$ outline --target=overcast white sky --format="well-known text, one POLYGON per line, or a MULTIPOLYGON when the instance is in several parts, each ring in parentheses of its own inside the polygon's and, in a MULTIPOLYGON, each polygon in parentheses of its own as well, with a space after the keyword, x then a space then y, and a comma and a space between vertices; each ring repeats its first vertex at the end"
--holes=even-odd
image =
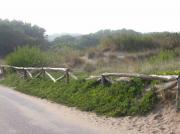
POLYGON ((14 20, 12 19, 20 20, 34 24, 36 24, 46 29, 47 34, 67 32, 65 33, 86 33, 95 32, 101 29, 120 29, 124 28, 131 29, 142 32, 162 31, 179 32, 180 30, 180 0, 0 0, 0 18, 14 20))

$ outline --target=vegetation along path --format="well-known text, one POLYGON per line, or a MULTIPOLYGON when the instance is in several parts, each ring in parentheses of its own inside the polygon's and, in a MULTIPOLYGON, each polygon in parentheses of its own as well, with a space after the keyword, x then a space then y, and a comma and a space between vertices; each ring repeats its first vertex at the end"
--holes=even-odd
POLYGON ((1 86, 0 87, 0 117, 1 115, 0 124, 0 133, 7 134, 61 134, 92 134, 105 133, 99 128, 97 128, 87 123, 81 121, 69 112, 63 110, 63 106, 58 108, 58 106, 52 104, 42 100, 22 94, 8 88, 1 86))

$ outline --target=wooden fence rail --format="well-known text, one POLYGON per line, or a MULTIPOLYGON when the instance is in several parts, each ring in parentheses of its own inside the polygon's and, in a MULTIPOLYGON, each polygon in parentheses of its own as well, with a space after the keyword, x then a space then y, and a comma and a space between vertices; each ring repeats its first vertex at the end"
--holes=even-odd
POLYGON ((69 83, 70 77, 77 80, 78 78, 71 72, 70 71, 68 68, 59 68, 43 67, 20 67, 5 65, 0 65, 0 71, 2 76, 6 76, 6 72, 7 70, 5 69, 12 69, 16 70, 17 73, 22 74, 24 74, 21 76, 25 79, 29 78, 28 77, 32 79, 35 78, 42 76, 45 77, 45 75, 49 77, 47 78, 50 78, 54 83, 63 79, 66 79, 66 82, 69 83), (63 75, 57 78, 53 77, 49 72, 50 71, 60 71, 64 73, 63 75), (37 71, 35 75, 31 72, 33 71, 37 71))
POLYGON ((163 81, 163 86, 162 86, 157 85, 153 88, 157 90, 154 92, 164 92, 168 90, 169 89, 175 89, 176 91, 176 111, 180 111, 180 76, 176 75, 148 75, 144 74, 130 73, 104 73, 98 76, 91 76, 88 78, 85 79, 88 80, 97 79, 97 81, 101 82, 101 84, 105 85, 107 83, 112 83, 114 82, 112 78, 113 77, 118 77, 118 78, 120 77, 125 79, 119 79, 122 80, 127 80, 127 78, 134 77, 143 79, 148 80, 158 80, 163 81))
POLYGON ((101 79, 105 78, 105 79, 109 77, 135 77, 147 80, 156 80, 169 81, 173 81, 177 79, 178 77, 178 75, 148 75, 144 74, 130 73, 104 73, 99 76, 91 76, 88 78, 86 78, 87 80, 101 78, 101 79))

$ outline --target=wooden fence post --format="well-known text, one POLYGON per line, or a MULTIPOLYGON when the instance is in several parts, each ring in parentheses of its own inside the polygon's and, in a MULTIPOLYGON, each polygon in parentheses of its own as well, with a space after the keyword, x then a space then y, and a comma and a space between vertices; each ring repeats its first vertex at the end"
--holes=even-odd
POLYGON ((27 80, 27 73, 26 69, 23 69, 24 76, 23 74, 25 80, 26 78, 27 80))
POLYGON ((178 112, 180 109, 180 76, 178 76, 177 83, 176 97, 176 111, 178 112))
POLYGON ((42 67, 42 77, 45 78, 45 71, 42 67))
POLYGON ((105 85, 106 81, 106 79, 104 75, 101 75, 101 84, 104 85, 105 85))
POLYGON ((65 72, 66 79, 66 83, 69 83, 69 72, 68 68, 65 72))
POLYGON ((1 67, 2 75, 2 77, 5 77, 6 76, 6 72, 5 67, 1 67))

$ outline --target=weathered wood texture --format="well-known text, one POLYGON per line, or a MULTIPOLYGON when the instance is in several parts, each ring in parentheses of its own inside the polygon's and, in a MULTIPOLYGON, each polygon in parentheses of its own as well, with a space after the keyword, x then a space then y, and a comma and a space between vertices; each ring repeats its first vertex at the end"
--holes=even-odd
POLYGON ((6 72, 5 67, 0 67, 0 73, 2 77, 5 77, 6 76, 6 72))
POLYGON ((155 89, 157 93, 163 91, 170 89, 173 89, 177 87, 177 80, 173 81, 167 82, 166 83, 162 83, 152 86, 154 87, 151 86, 145 89, 145 91, 149 91, 152 90, 153 87, 154 91, 155 89))
POLYGON ((1 74, 4 76, 5 76, 6 69, 9 68, 16 70, 17 73, 22 74, 23 74, 23 78, 26 79, 29 77, 32 79, 32 78, 36 78, 41 76, 44 77, 46 76, 51 79, 54 83, 60 80, 65 79, 68 84, 70 80, 70 77, 77 80, 78 78, 71 72, 70 71, 68 68, 60 68, 44 67, 20 67, 5 65, 0 65, 1 74), (64 75, 57 78, 55 78, 48 72, 51 71, 60 71, 64 73, 64 75), (32 73, 30 72, 33 71, 38 71, 34 77, 32 73))
POLYGON ((28 70, 43 70, 41 69, 45 70, 49 70, 60 71, 65 71, 69 69, 67 68, 59 68, 45 67, 20 67, 5 65, 0 65, 0 67, 9 68, 11 68, 21 70, 25 70, 23 69, 28 70))
POLYGON ((143 79, 148 80, 156 80, 169 81, 173 81, 177 79, 178 77, 178 75, 148 75, 144 74, 130 73, 104 73, 100 76, 91 76, 85 80, 88 80, 102 78, 104 79, 106 77, 134 77, 143 79))

